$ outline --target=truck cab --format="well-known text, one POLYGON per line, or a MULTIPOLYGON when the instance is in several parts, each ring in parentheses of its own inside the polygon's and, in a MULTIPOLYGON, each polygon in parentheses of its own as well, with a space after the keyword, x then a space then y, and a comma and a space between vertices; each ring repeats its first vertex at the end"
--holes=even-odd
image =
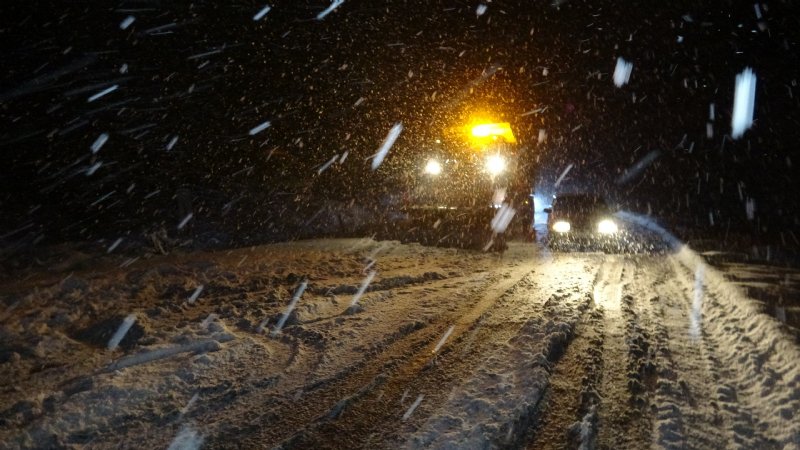
POLYGON ((472 248, 495 247, 504 248, 507 236, 533 239, 533 204, 531 171, 508 122, 478 122, 457 129, 426 144, 419 156, 405 175, 404 185, 403 210, 407 217, 411 236, 407 239, 435 245, 453 245, 472 248))

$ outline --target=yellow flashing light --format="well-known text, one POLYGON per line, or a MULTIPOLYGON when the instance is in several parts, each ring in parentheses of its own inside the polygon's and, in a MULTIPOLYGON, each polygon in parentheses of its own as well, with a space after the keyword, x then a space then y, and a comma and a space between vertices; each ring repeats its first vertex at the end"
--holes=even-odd
POLYGON ((517 142, 508 122, 502 122, 500 123, 485 123, 476 125, 471 128, 471 135, 474 141, 482 142, 501 138, 507 142, 512 143, 517 142))

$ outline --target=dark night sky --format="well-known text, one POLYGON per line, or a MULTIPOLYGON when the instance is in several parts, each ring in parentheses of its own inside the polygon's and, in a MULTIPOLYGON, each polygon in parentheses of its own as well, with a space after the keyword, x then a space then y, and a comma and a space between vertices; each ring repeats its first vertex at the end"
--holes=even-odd
POLYGON ((274 205, 286 202, 289 212, 331 201, 374 203, 392 186, 387 180, 430 140, 474 110, 490 111, 512 122, 523 145, 539 169, 540 185, 547 190, 569 164, 573 164, 563 188, 600 190, 630 207, 705 225, 731 223, 763 233, 798 230, 799 201, 794 193, 800 131, 797 82, 800 15, 791 1, 762 4, 760 22, 750 1, 671 2, 654 8, 653 2, 565 1, 555 8, 551 1, 492 1, 482 16, 477 16, 477 1, 346 1, 322 21, 313 19, 328 2, 274 1, 270 12, 258 23, 251 18, 264 4, 249 2, 162 2, 154 0, 99 6, 102 2, 77 2, 44 9, 34 1, 5 8, 2 29, 3 73, 0 88, 0 148, 3 152, 0 235, 27 227, 6 239, 85 239, 140 232, 164 222, 171 225, 180 221, 174 196, 182 187, 192 194, 196 221, 248 228, 279 221, 285 212, 274 205), (735 76, 749 66, 758 76, 754 127, 736 142, 729 138, 735 76), (372 174, 368 160, 397 121, 406 127, 382 168, 372 174), (619 89, 610 81, 618 56, 634 63, 630 82, 619 89), (625 170, 654 150, 660 157, 626 183, 615 183, 625 170), (348 159, 318 175, 315 168, 347 150, 348 159), (747 197, 756 201, 756 220, 748 222, 744 209, 747 197), (119 89, 90 104, 86 98, 116 83, 119 89), (89 149, 101 132, 110 138, 95 156, 89 149), (253 137, 247 131, 268 119, 273 126, 253 137), (705 136, 711 103, 715 108, 712 139, 705 136), (129 13, 137 19, 126 31, 118 26, 129 13), (540 128, 547 130, 547 142, 536 143, 540 128), (98 161, 104 163, 89 177, 85 171, 98 161))

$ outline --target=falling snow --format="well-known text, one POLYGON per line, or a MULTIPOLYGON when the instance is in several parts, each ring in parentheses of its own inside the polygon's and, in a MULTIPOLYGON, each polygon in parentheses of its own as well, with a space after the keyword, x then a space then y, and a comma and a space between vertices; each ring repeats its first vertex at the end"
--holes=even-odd
POLYGON ((403 129, 403 125, 400 123, 396 123, 391 129, 372 160, 372 170, 376 170, 379 167, 399 136, 403 129))
POLYGON ((128 332, 135 322, 137 318, 135 314, 130 314, 124 319, 122 323, 109 341, 107 345, 108 350, 115 350, 119 344, 125 337, 128 332))
POLYGON ((344 0, 334 0, 328 7, 319 13, 317 14, 316 19, 318 20, 322 20, 329 14, 344 3, 344 0))
POLYGON ((252 19, 255 21, 259 21, 266 16, 267 13, 272 9, 270 5, 266 5, 254 15, 252 19))
POLYGON ((271 126, 271 122, 270 121, 266 121, 254 127, 249 130, 248 134, 252 136, 257 134, 265 130, 271 126))
POLYGON ((93 102, 113 92, 119 88, 119 86, 115 84, 91 96, 87 99, 87 102, 93 102))
POLYGON ((731 122, 732 131, 730 136, 734 139, 738 139, 752 126, 755 104, 756 77, 752 69, 747 68, 736 77, 736 84, 735 88, 733 112, 731 122))
POLYGON ((621 87, 629 82, 630 77, 633 69, 633 64, 624 60, 624 59, 618 56, 617 60, 613 75, 613 82, 616 87, 621 87))

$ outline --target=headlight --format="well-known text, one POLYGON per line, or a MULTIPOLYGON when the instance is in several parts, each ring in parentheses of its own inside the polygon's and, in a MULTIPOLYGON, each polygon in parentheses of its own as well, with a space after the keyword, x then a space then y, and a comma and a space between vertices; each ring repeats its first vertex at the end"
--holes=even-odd
POLYGON ((604 219, 599 222, 597 228, 598 232, 602 234, 613 234, 618 232, 618 227, 615 222, 609 219, 604 219))
POLYGON ((433 159, 427 161, 427 163, 425 167, 425 173, 432 175, 438 175, 442 172, 442 168, 441 164, 437 161, 433 159))
POLYGON ((552 229, 557 232, 561 233, 565 233, 570 231, 571 227, 569 222, 563 221, 558 221, 553 224, 552 229))
POLYGON ((504 158, 499 155, 492 155, 487 158, 486 163, 486 170, 493 176, 498 175, 504 171, 506 167, 506 162, 504 158))

